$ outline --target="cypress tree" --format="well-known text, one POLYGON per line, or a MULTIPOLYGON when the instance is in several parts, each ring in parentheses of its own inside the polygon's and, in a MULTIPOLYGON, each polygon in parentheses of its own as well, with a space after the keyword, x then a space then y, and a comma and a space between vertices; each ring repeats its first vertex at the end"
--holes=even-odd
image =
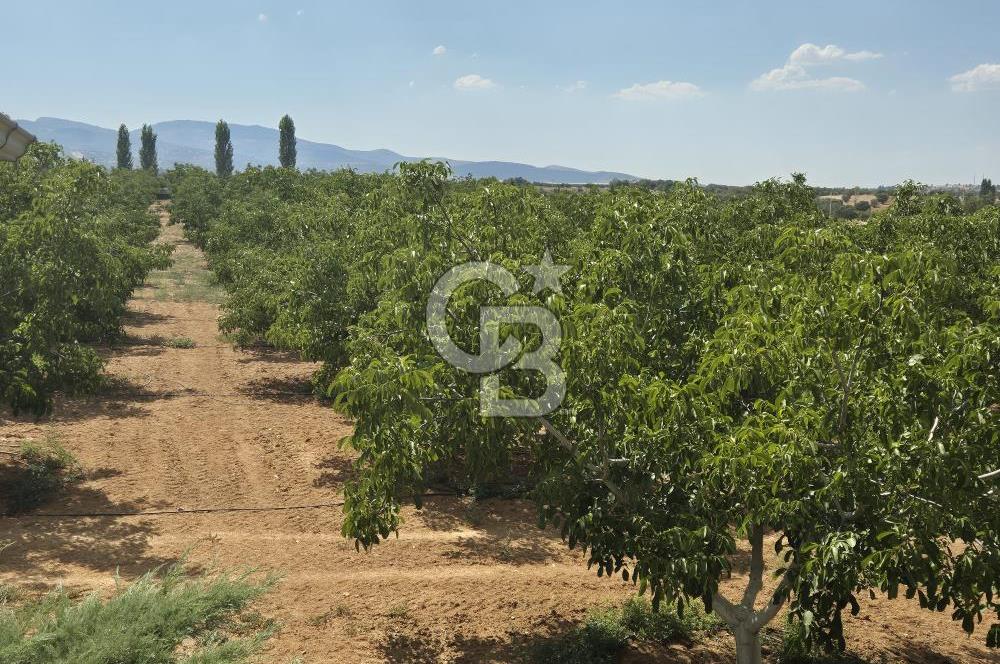
POLYGON ((158 169, 156 149, 156 136, 151 126, 144 124, 140 132, 141 144, 139 155, 140 159, 140 165, 142 169, 152 171, 154 175, 158 173, 158 169))
POLYGON ((223 120, 219 120, 216 126, 215 135, 216 142, 215 147, 215 156, 216 172, 219 177, 225 178, 232 174, 233 170, 233 147, 231 139, 230 130, 227 123, 223 120))
POLYGON ((297 155, 294 123, 287 114, 281 118, 279 125, 280 138, 279 151, 279 160, 282 167, 289 168, 295 168, 297 155))
POLYGON ((133 160, 131 150, 131 143, 128 129, 125 124, 121 124, 118 131, 117 146, 117 167, 120 169, 129 170, 133 170, 133 160))

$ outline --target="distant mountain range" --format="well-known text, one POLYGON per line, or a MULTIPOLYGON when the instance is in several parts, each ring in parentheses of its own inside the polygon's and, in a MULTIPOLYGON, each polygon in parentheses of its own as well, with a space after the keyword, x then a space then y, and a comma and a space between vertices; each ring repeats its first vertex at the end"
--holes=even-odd
MULTIPOLYGON (((115 166, 117 131, 93 125, 58 118, 42 117, 35 120, 17 120, 19 124, 42 141, 53 141, 61 145, 68 154, 109 166, 115 166)), ((532 182, 576 184, 603 184, 615 180, 636 180, 635 176, 611 171, 585 171, 556 165, 540 167, 514 162, 491 161, 477 162, 434 157, 449 162, 456 176, 493 177, 504 179, 520 177, 532 182)), ((158 161, 161 168, 168 168, 176 163, 189 163, 214 170, 214 123, 201 121, 177 120, 157 123, 152 126, 158 137, 157 144, 158 161)), ((399 161, 418 161, 421 157, 408 157, 386 149, 368 150, 353 150, 330 144, 314 142, 297 138, 297 165, 301 169, 331 170, 341 168, 352 168, 361 172, 379 172, 390 170, 399 161)), ((239 169, 247 164, 277 165, 278 130, 256 125, 229 124, 234 148, 234 162, 239 169)), ((138 164, 139 133, 137 128, 131 132, 134 162, 138 164)))

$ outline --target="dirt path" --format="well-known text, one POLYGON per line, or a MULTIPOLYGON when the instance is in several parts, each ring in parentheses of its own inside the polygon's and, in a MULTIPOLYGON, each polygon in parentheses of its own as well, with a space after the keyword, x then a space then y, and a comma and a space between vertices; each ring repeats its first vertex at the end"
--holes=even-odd
MULTIPOLYGON (((536 530, 532 505, 517 501, 489 501, 478 504, 443 498, 430 500, 422 514, 410 510, 401 536, 364 555, 340 536, 340 508, 133 517, 0 519, 0 539, 14 542, 0 560, 0 581, 46 588, 61 583, 84 590, 110 588, 116 568, 127 579, 190 551, 189 559, 196 565, 249 566, 281 572, 283 580, 260 609, 283 625, 264 655, 267 662, 387 662, 510 661, 524 644, 582 618, 589 606, 623 599, 632 586, 595 577, 553 536, 536 530)), ((136 509, 265 506, 284 507, 337 501, 350 469, 350 456, 336 442, 351 430, 348 422, 308 395, 308 379, 316 366, 277 352, 237 352, 218 335, 219 293, 212 285, 203 257, 161 213, 164 226, 161 241, 176 244, 174 268, 151 276, 149 286, 135 294, 126 323, 129 344, 108 352, 108 370, 118 387, 96 398, 60 401, 51 420, 0 420, 4 437, 27 438, 55 434, 89 471, 85 482, 43 509, 47 512, 131 511, 136 509), (173 348, 181 338, 194 341, 194 348, 173 348)), ((859 652, 891 661, 989 661, 980 635, 969 641, 946 616, 917 611, 909 602, 870 602, 867 621, 852 621, 850 640, 859 652)), ((726 661, 728 638, 724 635, 705 646, 658 656, 657 661, 726 661)))

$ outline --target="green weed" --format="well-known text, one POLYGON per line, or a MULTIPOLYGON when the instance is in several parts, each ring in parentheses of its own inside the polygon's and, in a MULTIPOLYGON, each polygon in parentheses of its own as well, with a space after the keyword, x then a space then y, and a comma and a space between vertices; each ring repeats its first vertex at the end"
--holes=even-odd
POLYGON ((41 441, 26 441, 22 445, 18 456, 8 459, 0 468, 0 503, 5 513, 17 513, 32 509, 44 503, 57 493, 82 478, 82 472, 77 460, 59 442, 55 437, 50 436, 41 441))
POLYGON ((73 599, 60 589, 40 599, 11 608, 0 606, 0 660, 6 664, 60 664, 71 662, 95 664, 234 664, 246 661, 276 629, 274 623, 246 611, 247 606, 270 589, 275 579, 251 580, 249 573, 238 575, 188 576, 182 563, 162 570, 150 572, 131 584, 120 586, 111 598, 103 599, 95 594, 80 600, 73 599))

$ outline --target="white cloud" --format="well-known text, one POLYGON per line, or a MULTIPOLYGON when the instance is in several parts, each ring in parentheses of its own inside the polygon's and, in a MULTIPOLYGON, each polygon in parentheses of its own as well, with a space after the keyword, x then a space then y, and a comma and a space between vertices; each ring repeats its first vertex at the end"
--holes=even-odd
POLYGON ((432 54, 436 56, 440 56, 445 54, 447 52, 447 48, 443 45, 438 45, 433 49, 432 54))
POLYGON ((587 80, 578 80, 566 86, 556 86, 561 90, 565 92, 570 93, 581 91, 587 88, 588 84, 587 80))
POLYGON ((803 43, 792 52, 783 66, 769 71, 751 82, 750 88, 757 91, 782 90, 801 90, 808 89, 847 92, 857 92, 865 89, 864 83, 856 79, 842 76, 824 77, 816 77, 809 71, 812 66, 830 65, 847 62, 851 63, 877 59, 884 57, 881 53, 865 50, 849 52, 838 46, 831 44, 820 46, 810 43, 803 43))
POLYGON ((454 83, 454 87, 459 90, 490 89, 497 86, 491 79, 482 77, 478 74, 469 74, 457 78, 454 83))
POLYGON ((987 89, 993 89, 1000 88, 1000 64, 990 64, 984 63, 964 72, 952 76, 949 80, 952 86, 952 90, 956 92, 972 92, 987 89))
POLYGON ((787 64, 780 68, 774 69, 767 73, 762 75, 751 83, 751 88, 758 91, 775 90, 820 89, 847 92, 857 92, 862 90, 866 87, 860 80, 844 77, 813 78, 804 67, 794 64, 787 64))
POLYGON ((617 92, 613 96, 620 99, 632 101, 654 99, 675 99, 701 97, 704 93, 697 85, 687 82, 676 82, 665 80, 644 84, 634 84, 617 92))
POLYGON ((839 60, 845 60, 855 62, 883 58, 883 54, 865 50, 850 53, 838 46, 831 44, 821 47, 811 43, 805 43, 796 48, 789 57, 788 63, 805 66, 834 63, 839 60))
POLYGON ((411 88, 415 87, 415 81, 411 80, 410 82, 409 80, 408 86, 411 88))
POLYGON ((296 12, 296 16, 303 16, 304 14, 304 10, 302 9, 298 9, 296 12))
POLYGON ((263 13, 259 13, 257 19, 259 22, 263 23, 267 22, 268 18, 268 16, 267 15, 263 13))

